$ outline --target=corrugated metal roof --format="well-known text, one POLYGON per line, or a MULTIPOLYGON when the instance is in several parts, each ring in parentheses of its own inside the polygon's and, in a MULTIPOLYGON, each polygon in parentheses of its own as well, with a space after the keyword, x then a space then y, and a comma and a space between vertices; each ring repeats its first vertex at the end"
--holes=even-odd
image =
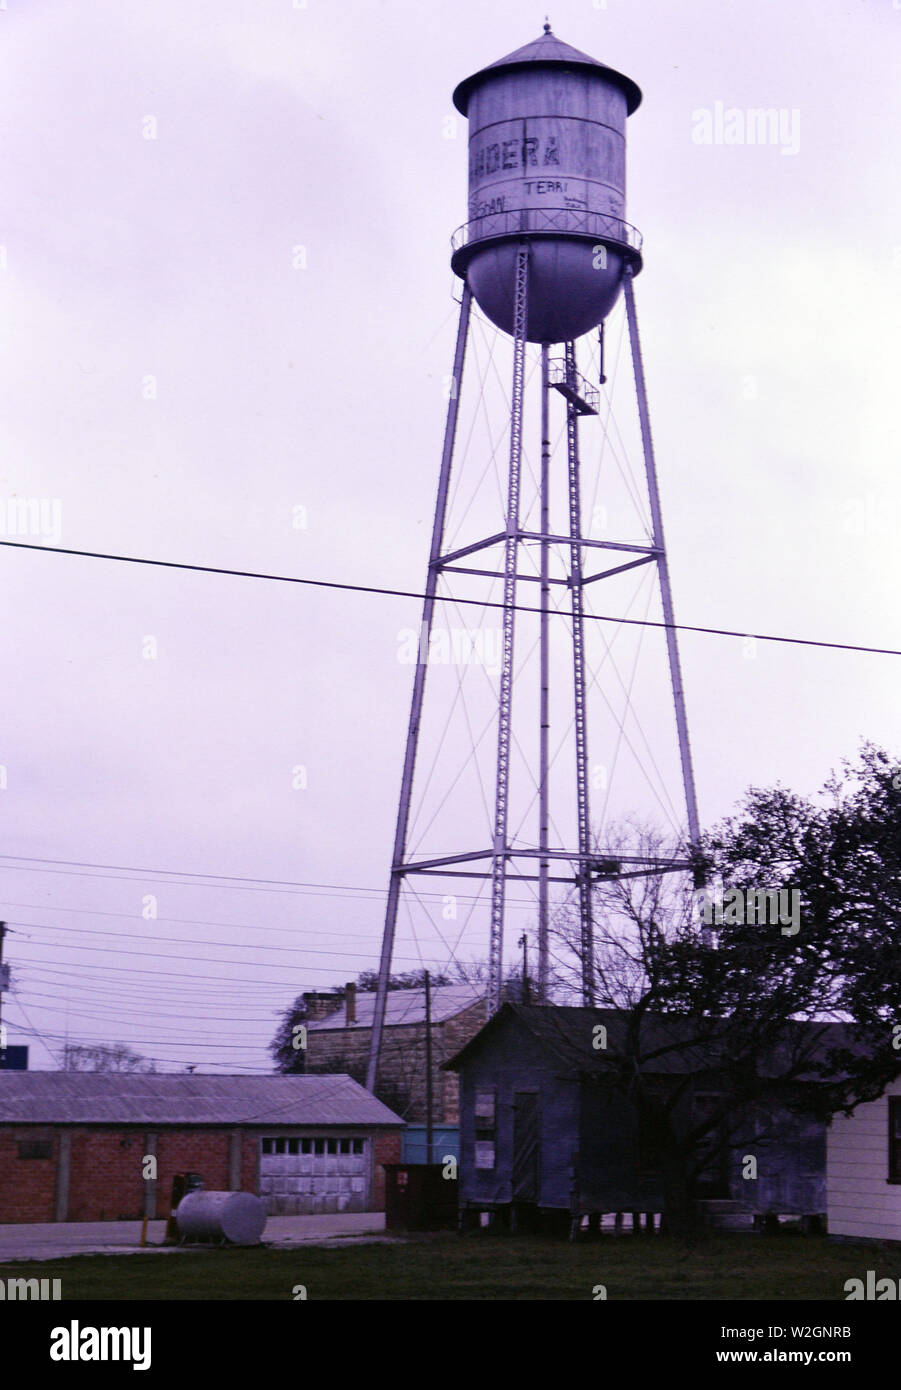
POLYGON ((217 1076, 194 1074, 134 1074, 0 1071, 0 1123, 40 1123, 174 1125, 303 1125, 386 1126, 403 1124, 402 1120, 348 1075, 217 1076))
MULTIPOLYGON (((450 986, 437 986, 431 989, 431 1014, 433 1023, 444 1022, 485 997, 485 985, 463 983, 450 986)), ((385 1026, 425 1023, 425 989, 390 990, 387 996, 385 1026)), ((356 1022, 349 1026, 351 1030, 372 1027, 376 998, 375 991, 357 992, 356 1001, 356 1022)), ((346 1006, 343 1002, 337 1009, 323 1018, 307 1024, 308 1031, 320 1031, 343 1030, 348 1027, 346 1023, 346 1006)))
POLYGON ((579 50, 563 42, 550 32, 545 32, 536 39, 483 68, 460 83, 453 92, 453 102, 458 109, 466 116, 470 92, 485 77, 502 68, 520 69, 534 64, 549 65, 563 65, 569 68, 590 68, 602 73, 626 94, 628 113, 632 114, 641 103, 642 94, 638 86, 629 78, 579 50))
MULTIPOLYGON (((491 1032, 517 1018, 536 1036, 539 1042, 572 1072, 599 1072, 612 1066, 627 1053, 627 1033, 632 1017, 628 1011, 603 1008, 506 1004, 455 1056, 443 1064, 445 1069, 458 1070, 462 1060, 476 1051, 491 1032), (600 1024, 607 1028, 606 1048, 594 1049, 594 1027, 600 1024)), ((695 1021, 678 1015, 645 1014, 641 1020, 637 1051, 645 1071, 657 1074, 686 1074, 712 1069, 725 1062, 723 1049, 715 1035, 716 1020, 709 1020, 710 1040, 695 1043, 698 1033, 695 1021)), ((762 1063, 763 1073, 778 1076, 785 1068, 789 1055, 808 1055, 824 1062, 831 1050, 845 1048, 854 1053, 862 1050, 850 1027, 841 1023, 790 1021, 784 1031, 784 1041, 772 1048, 770 1058, 762 1063)))

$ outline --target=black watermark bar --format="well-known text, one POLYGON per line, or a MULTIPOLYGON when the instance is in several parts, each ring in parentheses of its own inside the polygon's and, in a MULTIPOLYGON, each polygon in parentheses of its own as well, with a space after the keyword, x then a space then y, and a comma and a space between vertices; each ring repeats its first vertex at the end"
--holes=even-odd
POLYGON ((7 1305, 5 1333, 16 1345, 19 1384, 40 1373, 41 1383, 67 1382, 75 1372, 89 1372, 93 1379, 107 1371, 147 1378, 177 1375, 202 1364, 205 1379, 246 1368, 294 1377, 315 1346, 325 1358, 347 1356, 341 1349, 352 1328, 357 1358, 406 1346, 414 1313, 418 1340, 450 1339, 463 1355, 467 1331, 488 1338, 480 1354, 501 1362, 511 1374, 528 1374, 527 1349, 537 1335, 551 1355, 565 1355, 568 1368, 577 1372, 602 1350, 605 1373, 616 1367, 654 1376, 741 1369, 762 1373, 777 1365, 816 1371, 828 1365, 858 1382, 892 1355, 897 1345, 897 1308, 866 1302, 618 1300, 597 1298, 592 1286, 583 1301, 529 1300, 512 1292, 509 1300, 417 1300, 413 1311, 406 1300, 318 1301, 314 1297, 276 1301, 71 1301, 7 1305))

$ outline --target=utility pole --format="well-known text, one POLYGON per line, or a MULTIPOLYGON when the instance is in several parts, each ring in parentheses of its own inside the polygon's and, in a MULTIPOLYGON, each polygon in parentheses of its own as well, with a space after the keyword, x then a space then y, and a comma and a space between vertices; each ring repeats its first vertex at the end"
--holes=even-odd
POLYGON ((431 1165, 433 1157, 433 1099, 432 1066, 431 1007, 430 980, 430 973, 426 969, 424 978, 425 990, 426 1065, 426 1163, 431 1165))
POLYGON ((0 920, 0 1054, 4 1049, 2 1023, 2 1013, 3 991, 7 987, 9 980, 9 974, 8 967, 4 967, 3 962, 3 951, 4 939, 6 932, 6 923, 0 920))
POLYGON ((530 1003, 530 988, 528 974, 527 943, 527 935, 524 933, 519 940, 518 944, 523 948, 523 960, 522 981, 521 1002, 525 1004, 530 1003))

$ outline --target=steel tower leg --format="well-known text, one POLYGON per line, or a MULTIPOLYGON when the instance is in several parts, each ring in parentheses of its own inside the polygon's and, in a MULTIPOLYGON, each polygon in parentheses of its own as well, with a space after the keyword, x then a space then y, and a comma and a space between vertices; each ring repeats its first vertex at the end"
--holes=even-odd
MULTIPOLYGON (((540 479, 541 531, 540 576, 540 636, 539 787, 539 850, 546 853, 549 843, 549 667, 550 547, 546 538, 550 532, 549 501, 550 440, 549 421, 549 349, 547 344, 541 346, 541 474, 540 479)), ((538 1002, 545 1003, 547 999, 549 956, 548 942, 549 926, 549 860, 539 859, 538 908, 538 1002)))
POLYGON ((403 878, 413 779, 427 670, 429 644, 439 573, 437 562, 440 557, 445 524, 472 295, 467 285, 463 287, 438 487, 431 542, 430 557, 422 614, 418 655, 415 671, 393 851, 392 868, 387 903, 366 1082, 366 1089, 373 1090, 376 1083, 400 893, 403 878))
POLYGON ((499 693, 497 775, 492 867, 492 893, 489 956, 489 1008, 496 1012, 502 1002, 504 905, 508 847, 507 838, 515 617, 516 579, 522 446, 529 247, 524 243, 517 250, 515 277, 513 374, 511 398, 511 424, 504 574, 503 623, 503 651, 499 693))
POLYGON ((700 839, 700 826, 676 631, 673 603, 666 554, 655 459, 652 440, 635 304, 632 271, 630 266, 624 275, 624 293, 627 315, 651 514, 654 544, 659 550, 657 560, 671 682, 673 693, 689 834, 691 845, 697 845, 700 839))
MULTIPOLYGON (((573 403, 567 402, 567 435, 570 547, 570 577, 573 641, 574 699, 579 869, 580 949, 583 1005, 592 1006, 594 1002, 594 952, 590 865, 587 857, 591 853, 584 636, 584 599, 582 586, 580 468, 578 448, 578 414, 573 403)), ((574 343, 565 344, 566 378, 574 388, 577 381, 574 343)))

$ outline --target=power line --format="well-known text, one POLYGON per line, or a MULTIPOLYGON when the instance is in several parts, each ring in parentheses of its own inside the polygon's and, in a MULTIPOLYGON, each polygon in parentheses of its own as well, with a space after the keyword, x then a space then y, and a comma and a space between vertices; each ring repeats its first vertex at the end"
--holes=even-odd
MULTIPOLYGON (((183 1018, 189 1010, 193 1021, 204 1024, 220 1022, 253 1026, 268 1025, 276 1014, 284 1011, 273 1008, 260 1008, 259 1012, 239 1012, 239 1004, 233 1010, 226 999, 198 1001, 191 995, 180 999, 165 995, 153 996, 137 985, 132 993, 126 993, 115 987, 107 989, 95 984, 86 984, 76 992, 78 1001, 100 1008, 125 1006, 130 1013, 143 1013, 162 1018, 183 1018), (177 1012, 168 1012, 164 1005, 174 1008, 177 1012), (208 1009, 217 1009, 218 1013, 208 1013, 208 1009)), ((37 997, 56 998, 71 1002, 73 995, 71 988, 64 994, 36 995, 34 985, 58 990, 72 984, 64 977, 37 969, 30 969, 27 975, 17 976, 16 989, 26 989, 37 997)))
MULTIPOLYGON (((126 1026, 133 1015, 139 1016, 142 1012, 145 1016, 174 1019, 184 1023, 183 1014, 160 1014, 155 1011, 131 1011, 124 1017, 107 1010, 100 1012, 92 1010, 88 1012, 71 1008, 66 1008, 66 1017, 85 1018, 93 1021, 115 1025, 116 1029, 126 1026)), ((208 1041, 208 1038, 215 1036, 222 1031, 214 1028, 207 1033, 172 1040, 172 1045, 184 1044, 202 1046, 218 1049, 231 1049, 246 1048, 248 1044, 246 1036, 243 1040, 228 1043, 208 1041)), ((69 1002, 67 996, 41 993, 29 989, 28 996, 30 1000, 46 1000, 69 1002)), ((60 1010, 56 1001, 49 1004, 35 1004, 36 1009, 58 1014, 60 1010)), ((259 1020, 258 1032, 271 1031, 274 1021, 270 1020, 268 1025, 259 1020)), ((245 1032, 249 1033, 250 1029, 245 1026, 245 1032)), ((89 1008, 91 1001, 85 1001, 89 1008)))
MULTIPOLYGON (((424 600, 426 595, 421 592, 346 583, 187 563, 2 540, 0 546, 28 550, 185 571, 300 585, 339 591, 424 600)), ((613 615, 585 613, 586 620, 736 638, 873 654, 901 656, 901 650, 826 641, 678 623, 668 624, 663 621, 621 618, 613 615)), ((451 602, 482 608, 504 610, 504 602, 434 594, 435 601, 444 603, 451 602)), ((512 604, 513 611, 541 615, 540 607, 512 604)))
MULTIPOLYGON (((117 958, 124 954, 145 958, 159 958, 174 962, 180 961, 197 962, 196 956, 179 956, 166 953, 131 951, 117 946, 115 953, 117 958)), ((40 948, 66 949, 110 955, 110 947, 105 947, 42 941, 35 944, 40 948)), ((335 968, 310 966, 301 967, 285 966, 286 971, 297 974, 321 973, 335 975, 335 968)), ((209 973, 194 976, 189 972, 172 972, 172 978, 195 978, 208 981, 219 979, 228 984, 234 983, 233 978, 213 975, 209 973)), ((206 963, 221 963, 248 968, 256 963, 231 959, 209 958, 206 963)), ((124 972, 132 974, 150 973, 167 975, 171 972, 138 970, 132 967, 120 967, 124 972)), ((44 958, 30 958, 24 955, 21 959, 21 965, 36 964, 45 964, 44 958)), ((251 981, 248 983, 271 984, 286 988, 291 987, 284 981, 251 981)), ((268 962, 270 968, 281 968, 276 963, 268 962)), ((118 967, 105 967, 112 970, 118 967)))
MULTIPOLYGON (((48 1043, 52 1041, 70 1045, 103 1047, 109 1045, 104 1039, 82 1039, 76 1045, 66 1036, 36 1029, 32 1026, 27 1028, 17 1024, 15 1027, 17 1034, 33 1037, 40 1041, 50 1050, 48 1043)), ((193 1059, 177 1058, 164 1058, 143 1054, 144 1060, 163 1063, 170 1066, 175 1065, 187 1066, 196 1064, 196 1055, 193 1059)), ((242 1067, 239 1072, 272 1075, 278 1074, 272 1067, 242 1067)), ((236 1074, 236 1064, 211 1060, 203 1062, 203 1066, 227 1068, 229 1073, 236 1074)), ((28 1017, 20 1002, 11 994, 9 1002, 17 1004, 27 1019, 28 1017)), ((151 1044, 151 1046, 164 1047, 168 1044, 151 1044)), ((145 1046, 139 1040, 134 1046, 145 1046)))
MULTIPOLYGON (((250 980, 243 976, 239 977, 216 976, 209 973, 197 974, 190 972, 176 972, 134 967, 103 966, 104 971, 129 974, 130 976, 149 975, 158 975, 164 979, 197 980, 214 984, 220 981, 223 985, 234 986, 237 982, 244 988, 271 987, 281 989, 286 988, 284 980, 250 980)), ((20 964, 24 966, 38 965, 49 969, 44 959, 23 958, 20 964)), ((67 966, 67 970, 90 970, 91 964, 76 961, 67 966)), ((320 972, 321 968, 311 967, 303 973, 320 972)), ((168 959, 194 959, 181 957, 164 957, 168 959)), ((101 948, 86 948, 81 949, 91 949, 103 952, 101 948)), ((234 964, 239 962, 228 962, 234 964)))
MULTIPOLYGON (((335 976, 335 967, 304 965, 300 963, 287 963, 283 966, 273 962, 256 962, 248 959, 207 957, 205 963, 219 963, 248 968, 258 968, 263 967, 282 968, 294 974, 320 973, 335 976)), ((160 952, 130 950, 119 945, 115 949, 116 956, 129 955, 143 959, 154 958, 175 962, 180 961, 196 962, 197 957, 193 955, 186 956, 160 952)), ((39 949, 48 948, 92 952, 108 955, 111 947, 85 945, 73 942, 41 940, 31 943, 39 949)), ((322 954, 360 961, 372 959, 371 953, 361 952, 356 953, 316 952, 322 954)), ((40 958, 30 958, 26 956, 21 958, 22 965, 46 963, 40 958)), ((38 927, 48 931, 61 930, 60 928, 38 923, 23 924, 38 927)), ((420 963, 418 957, 403 957, 404 960, 420 963)), ((432 957, 430 964, 440 965, 443 961, 432 957)), ((205 975, 197 977, 209 980, 218 977, 205 975)), ((177 937, 161 939, 177 941, 177 937)), ((273 947, 274 950, 291 949, 273 947)), ((221 977, 228 984, 228 977, 221 977)))
MULTIPOLYGON (((304 955, 315 954, 338 958, 355 960, 370 959, 377 946, 377 942, 373 941, 372 950, 368 952, 363 949, 349 953, 336 950, 298 946, 294 947, 265 944, 261 942, 253 942, 254 951, 269 951, 304 955)), ((112 930, 94 929, 39 923, 13 922, 14 928, 33 927, 49 931, 64 932, 68 935, 94 935, 113 936, 123 940, 122 933, 112 930)), ((236 950, 245 949, 248 943, 211 940, 189 936, 167 937, 154 932, 152 939, 154 943, 162 942, 223 947, 236 950)), ((418 963, 418 958, 397 956, 395 960, 418 963)), ((251 965, 257 962, 237 959, 226 963, 251 965)), ((137 941, 143 938, 131 936, 127 940, 137 941)), ((193 957, 170 957, 174 959, 193 959, 193 957)), ((61 943, 46 943, 53 946, 61 943)), ((288 963, 293 968, 297 968, 294 964, 288 963)), ((222 963, 220 958, 212 958, 222 963)), ((267 962, 261 964, 276 964, 267 962)))
MULTIPOLYGON (((286 963, 282 966, 274 962, 257 962, 245 959, 208 957, 206 963, 219 963, 248 968, 270 967, 283 969, 294 974, 320 973, 335 976, 335 967, 309 966, 298 963, 286 963)), ((184 956, 152 951, 137 951, 117 946, 114 951, 117 957, 123 954, 144 958, 157 958, 172 961, 196 962, 197 957, 193 955, 184 956)), ((80 943, 70 943, 62 941, 42 941, 34 943, 39 949, 48 948, 96 952, 106 955, 110 953, 110 947, 84 945, 80 943)), ((361 961, 373 959, 372 954, 360 952, 354 955, 343 953, 345 958, 361 961)), ((45 927, 46 930, 60 930, 52 927, 45 927)), ((28 964, 28 958, 24 957, 23 964, 28 964)), ((36 926, 44 926, 44 924, 28 924, 36 926)))
MULTIPOLYGON (((207 927, 217 927, 238 931, 264 931, 297 936, 301 929, 297 926, 280 927, 267 924, 226 922, 212 919, 186 919, 167 916, 153 919, 161 924, 192 925, 207 927)), ((18 908, 37 911, 66 912, 92 916, 107 916, 137 923, 137 914, 93 908, 82 908, 59 904, 30 904, 2 899, 5 909, 18 908)), ((357 940, 372 944, 373 938, 371 934, 348 933, 342 928, 340 935, 342 940, 357 940)), ((329 928, 304 928, 305 932, 311 930, 314 934, 331 936, 334 932, 329 928)), ((457 895, 460 899, 476 903, 480 900, 478 895, 457 895)), ((418 895, 422 898, 444 896, 424 893, 418 895)), ((533 905, 532 899, 521 899, 522 905, 533 905)))
POLYGON ((135 982, 144 998, 146 988, 162 992, 151 997, 171 998, 176 989, 184 992, 206 1007, 220 999, 226 1004, 230 998, 245 999, 250 990, 265 991, 284 990, 284 982, 250 980, 243 977, 225 977, 184 974, 127 967, 106 966, 95 963, 71 962, 63 969, 58 969, 41 959, 23 959, 20 965, 29 970, 61 976, 71 980, 71 972, 76 970, 83 972, 80 979, 90 983, 107 983, 123 989, 126 982, 109 981, 107 977, 110 972, 123 973, 136 977, 135 982), (136 978, 150 975, 163 977, 142 983, 136 978), (201 981, 188 985, 167 983, 179 980, 201 981), (96 968, 106 972, 100 976, 85 973, 96 968), (205 996, 198 993, 202 987, 206 992, 205 996))
MULTIPOLYGON (((160 883, 169 881, 161 876, 182 874, 185 878, 213 879, 217 882, 173 882, 168 886, 208 888, 231 887, 237 891, 303 894, 312 889, 338 889, 337 893, 313 892, 311 896, 336 897, 349 897, 355 901, 384 900, 388 894, 386 889, 337 885, 306 884, 288 880, 273 880, 246 878, 197 872, 95 864, 88 861, 68 861, 20 855, 0 855, 0 860, 9 859, 28 861, 23 863, 0 863, 0 870, 36 872, 102 878, 115 882, 145 881, 149 878, 159 878, 160 883), (122 870, 114 874, 77 872, 81 868, 96 870, 122 870), (61 868, 32 867, 51 865, 74 866, 70 869, 61 868), (252 886, 252 885, 285 884, 292 886, 284 887, 252 886), (373 895, 368 900, 354 896, 360 894, 373 895), (124 877, 125 872, 137 875, 137 879, 124 877)), ((453 895, 460 901, 478 901, 477 896, 458 892, 453 895)), ((511 905, 532 906, 531 899, 509 899, 511 905)), ((446 895, 436 892, 425 892, 419 896, 440 899, 446 895)), ((59 910, 45 904, 37 905, 40 909, 59 910)), ((246 924, 212 923, 224 926, 242 926, 246 924)), ((186 922, 192 919, 166 919, 186 922)), ((64 909, 86 911, 89 909, 64 909)))
POLYGON ((162 869, 153 867, 106 864, 89 861, 73 861, 12 854, 0 854, 0 859, 12 859, 41 864, 50 864, 81 868, 91 868, 140 874, 148 876, 165 875, 178 875, 188 878, 202 878, 231 883, 249 883, 257 885, 269 885, 302 889, 329 889, 348 890, 353 893, 384 891, 378 889, 287 880, 259 878, 251 876, 226 875, 197 871, 162 869))

